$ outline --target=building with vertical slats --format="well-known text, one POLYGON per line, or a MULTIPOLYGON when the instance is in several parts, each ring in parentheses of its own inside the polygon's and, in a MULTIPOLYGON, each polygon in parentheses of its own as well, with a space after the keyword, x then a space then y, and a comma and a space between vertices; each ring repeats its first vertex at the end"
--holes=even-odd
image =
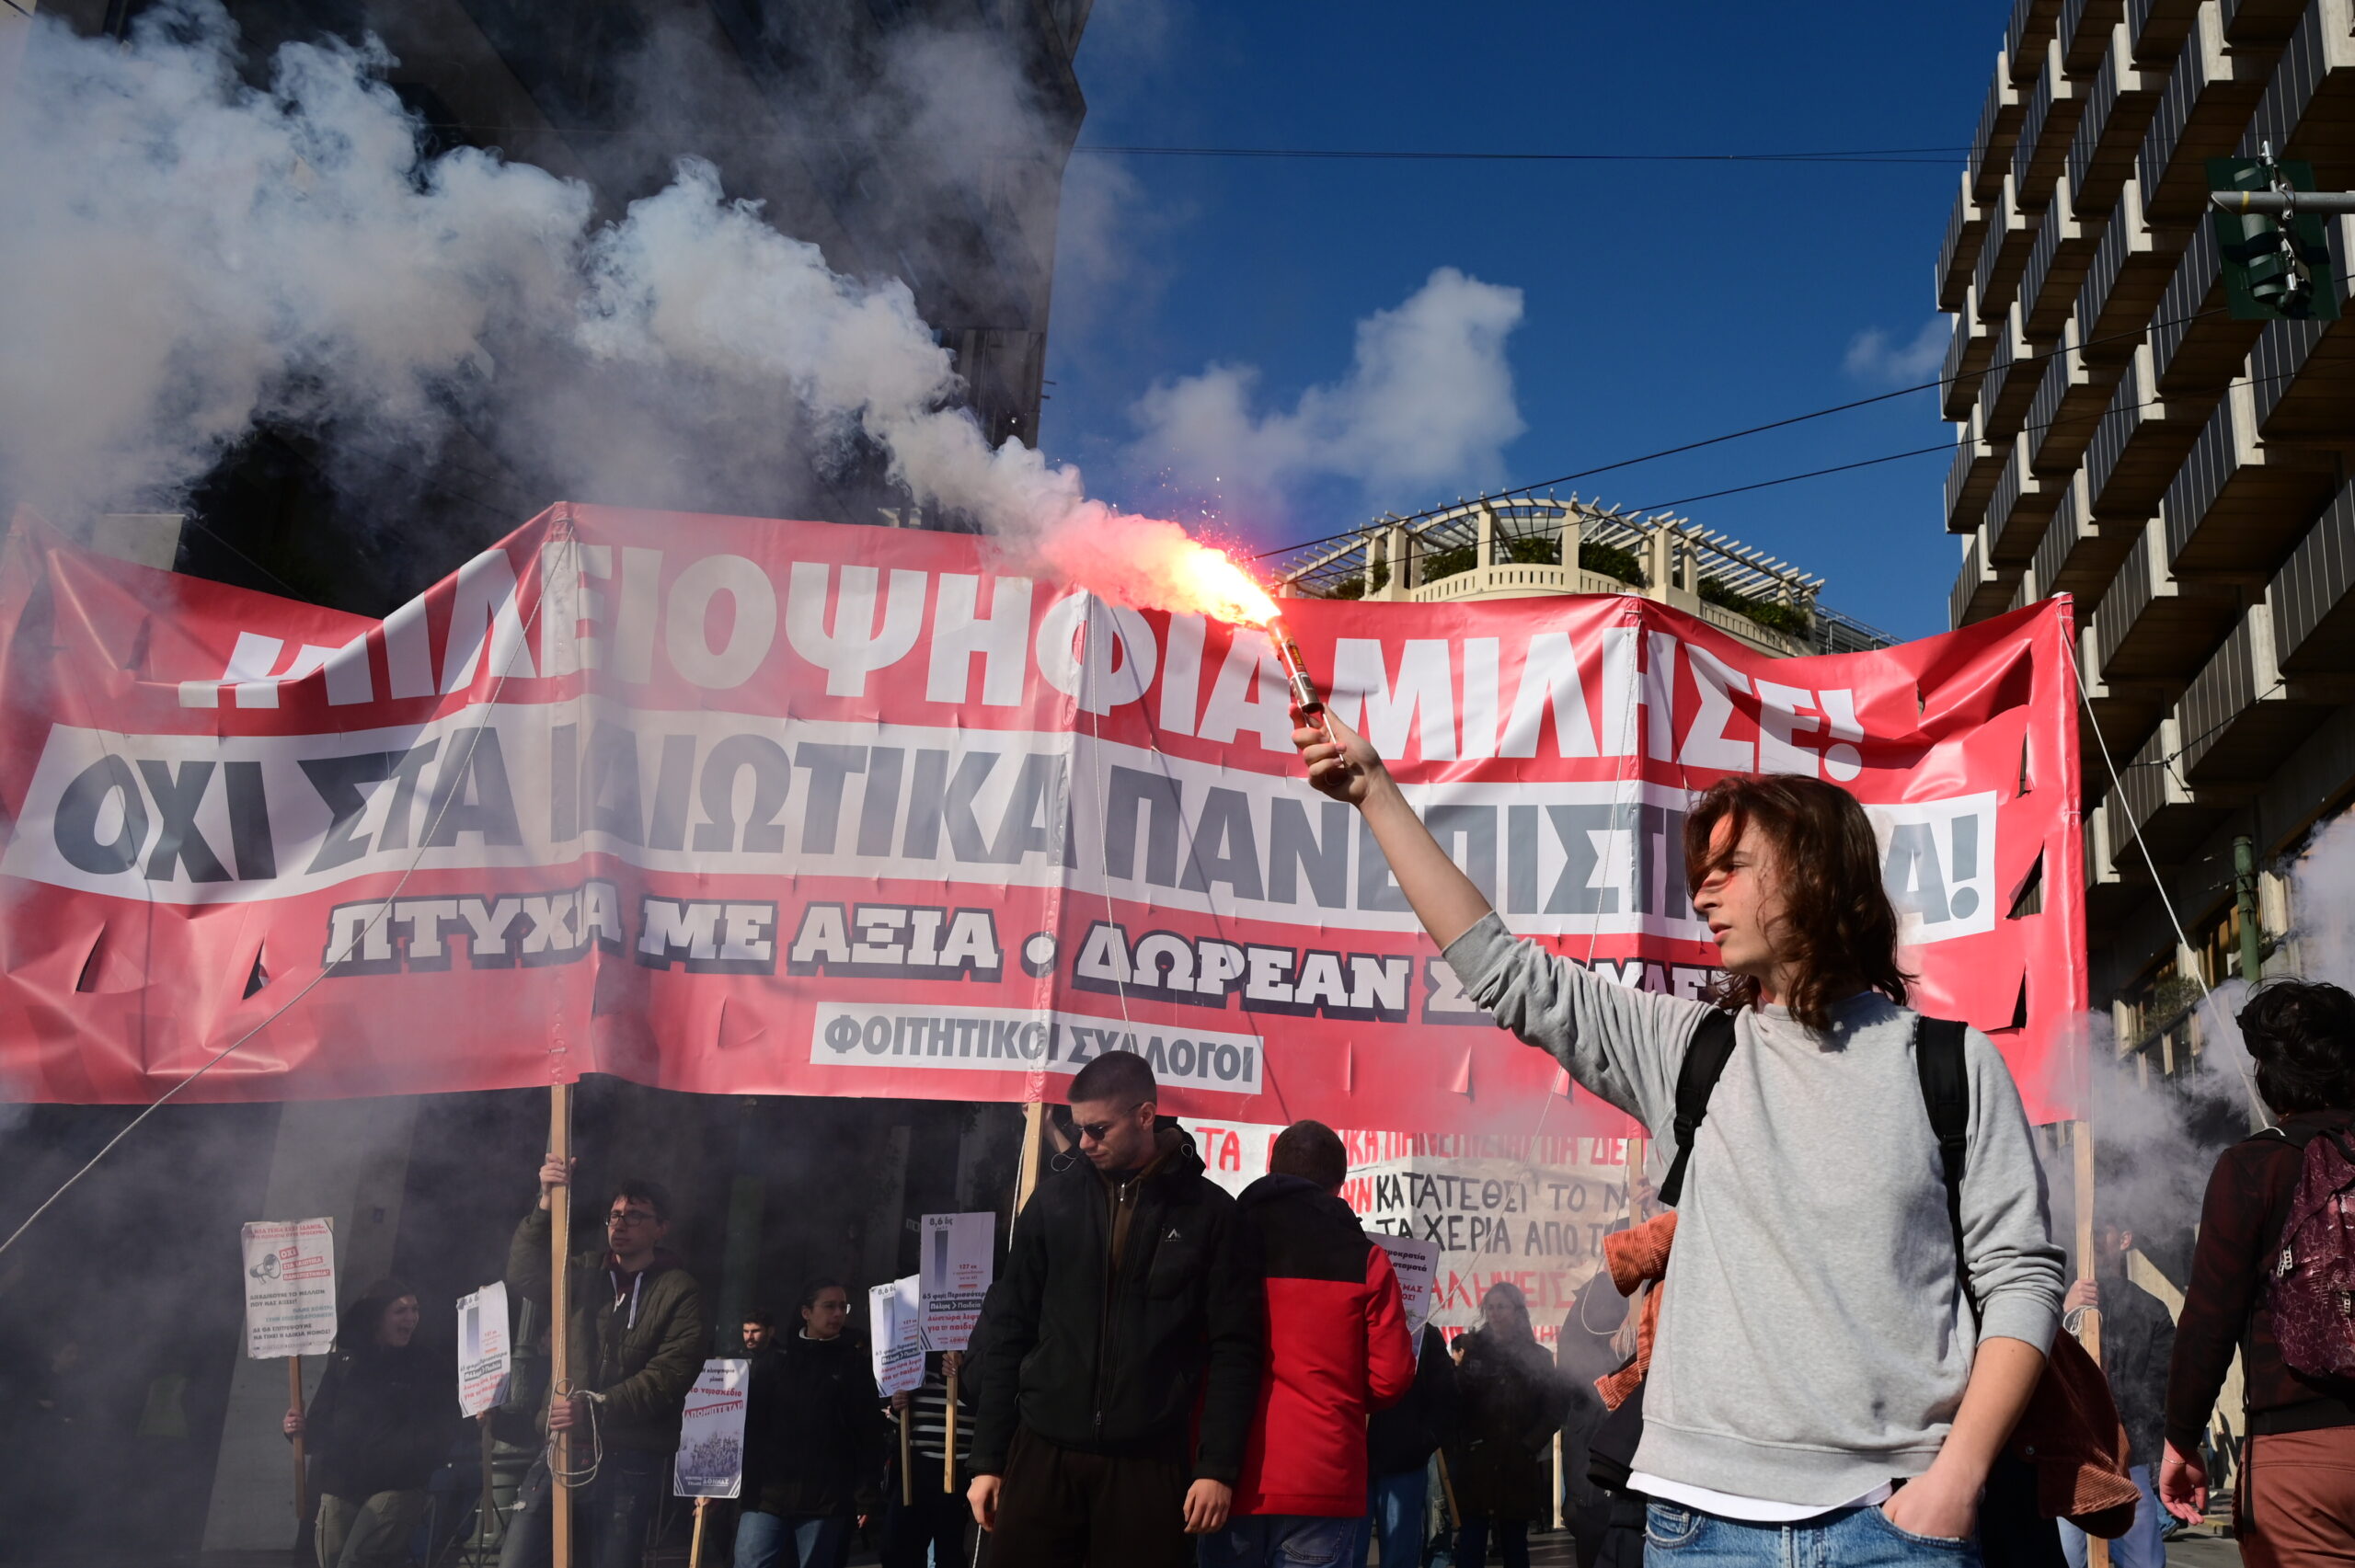
MULTIPOLYGON (((2230 315, 2208 208, 2208 159, 2273 155, 2311 163, 2321 189, 2355 189, 2355 0, 2016 0, 1936 260, 1936 303, 1954 316, 1943 412, 1959 426, 1944 507, 1962 555, 1949 606, 1957 626, 2060 592, 2074 595, 2085 694, 2086 878, 2095 1001, 2111 1003, 2121 1044, 2152 1074, 2176 1072, 2196 1042, 2183 1017, 2199 987, 2240 973, 2234 841, 2250 838, 2260 862, 2258 912, 2269 945, 2295 925, 2276 866, 2355 792, 2355 319, 2244 321, 2230 315), (2177 940, 2161 890, 2184 921, 2189 942, 2177 940)), ((2344 301, 2355 219, 2330 219, 2331 289, 2344 301)))

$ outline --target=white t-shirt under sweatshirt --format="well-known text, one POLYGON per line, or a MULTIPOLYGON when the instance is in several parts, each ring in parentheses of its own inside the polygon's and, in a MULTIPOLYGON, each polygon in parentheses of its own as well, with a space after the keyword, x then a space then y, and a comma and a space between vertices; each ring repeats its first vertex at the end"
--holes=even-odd
MULTIPOLYGON (((1869 992, 1834 1005, 1829 1029, 1809 1030, 1779 1007, 1745 1010, 1688 1165, 1646 1392, 1645 1431, 1632 1467, 1660 1495, 1698 1488, 1728 1516, 1804 1517, 1881 1496, 1890 1482, 1920 1475, 1937 1454, 1961 1401, 1978 1339, 2002 1335, 2047 1350, 2059 1324, 2062 1255, 2050 1236, 2045 1191, 2019 1096, 2000 1054, 1981 1032, 1966 1033, 1970 1145, 1961 1195, 1965 1260, 1981 1309, 1976 1329, 1958 1274, 1940 1155, 1922 1099, 1913 1050, 1913 1013, 1869 992)), ((1619 986, 1510 933, 1493 913, 1452 944, 1445 954, 1469 995, 1522 1040, 1554 1054, 1576 1081, 1648 1127, 1663 1162, 1673 1156, 1674 1087, 1686 1048, 1707 1004, 1619 986)))

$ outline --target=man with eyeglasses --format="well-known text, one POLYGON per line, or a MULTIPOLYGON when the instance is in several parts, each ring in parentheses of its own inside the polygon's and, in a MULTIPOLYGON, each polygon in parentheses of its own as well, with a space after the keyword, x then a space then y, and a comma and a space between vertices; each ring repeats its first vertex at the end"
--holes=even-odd
POLYGON ((1193 1539, 1223 1529, 1258 1398, 1264 1324, 1258 1277, 1240 1243, 1234 1200, 1208 1179, 1190 1139, 1176 1128, 1157 1128, 1156 1080, 1141 1056, 1113 1051, 1085 1064, 1069 1087, 1081 1158, 1056 1161, 1015 1223, 1007 1262, 989 1294, 973 1340, 979 1394, 968 1502, 991 1538, 990 1561, 1043 1568, 1119 1563, 1125 1568, 1187 1568, 1197 1557, 1193 1539))
MULTIPOLYGON (((569 1432, 578 1561, 587 1568, 636 1568, 678 1445, 684 1400, 701 1368, 707 1336, 701 1288, 678 1257, 664 1248, 672 1219, 669 1194, 657 1183, 634 1178, 618 1184, 606 1207, 603 1244, 576 1252, 570 1259, 569 1362, 546 1415, 547 1430, 569 1432)), ((551 1242, 549 1194, 572 1177, 567 1162, 550 1157, 539 1170, 540 1199, 515 1231, 505 1276, 509 1289, 534 1301, 544 1317, 549 1302, 551 1242)), ((500 1568, 542 1568, 551 1558, 547 1499, 552 1481, 546 1451, 527 1475, 502 1546, 500 1568)))

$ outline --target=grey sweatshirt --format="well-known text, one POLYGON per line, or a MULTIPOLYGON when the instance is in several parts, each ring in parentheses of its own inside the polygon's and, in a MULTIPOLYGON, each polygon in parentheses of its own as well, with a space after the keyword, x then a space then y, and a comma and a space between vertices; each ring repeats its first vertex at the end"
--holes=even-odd
MULTIPOLYGON (((1971 1101, 1962 1209, 1967 1265, 1982 1312, 1975 1334, 1958 1274, 1938 1149, 1922 1099, 1911 1043, 1914 1014, 1870 992, 1835 1005, 1828 1031, 1809 1030, 1778 1006, 1745 1011, 1688 1165, 1646 1394, 1645 1428, 1635 1468, 1663 1479, 1753 1498, 1833 1507, 1928 1467, 1947 1433, 1968 1379, 1977 1339, 2004 1335, 2048 1350, 2057 1327, 2062 1289, 2062 1251, 2051 1242, 2045 1190, 2018 1094, 2000 1054, 1981 1032, 1968 1032, 1965 1054, 1971 1101)), ((1510 933, 1493 913, 1452 944, 1445 955, 1470 995, 1523 1041, 1555 1055, 1576 1081, 1651 1129, 1660 1171, 1673 1154, 1674 1084, 1704 1003, 1619 986, 1510 933)))

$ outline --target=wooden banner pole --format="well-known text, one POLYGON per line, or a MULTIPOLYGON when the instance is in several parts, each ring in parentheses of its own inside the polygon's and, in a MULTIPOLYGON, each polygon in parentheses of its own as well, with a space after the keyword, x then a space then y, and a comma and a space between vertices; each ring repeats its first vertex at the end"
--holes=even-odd
MULTIPOLYGON (((307 1512, 305 1436, 298 1431, 293 1438, 292 1449, 294 1513, 299 1535, 307 1512)), ((301 1355, 288 1358, 288 1378, 290 1408, 299 1415, 304 1408, 301 1355)))
MULTIPOLYGON (((2073 1124, 2076 1246, 2081 1277, 2097 1280, 2100 1272, 2096 1253, 2095 1188, 2095 1147, 2091 1119, 2081 1119, 2073 1124)), ((2078 1334, 2082 1345, 2098 1367, 2102 1361, 2101 1312, 2097 1307, 2085 1310, 2081 1318, 2078 1334)), ((2109 1568, 2110 1559, 2108 1540, 2088 1535, 2088 1568, 2109 1568)))
MULTIPOLYGON (((551 1085, 549 1156, 564 1163, 568 1182, 552 1189, 548 1196, 551 1230, 550 1333, 550 1401, 569 1397, 570 1391, 569 1272, 570 1230, 570 1175, 571 1084, 551 1085)), ((572 1568, 572 1512, 569 1482, 573 1468, 570 1434, 568 1428, 551 1433, 549 1501, 553 1568, 572 1568)))
POLYGON ((688 1568, 702 1568, 702 1562, 708 1497, 699 1496, 695 1499, 693 1524, 688 1568))
POLYGON ((477 1563, 488 1564, 492 1526, 497 1515, 495 1487, 493 1411, 486 1410, 478 1415, 481 1481, 481 1494, 478 1508, 477 1563))
POLYGON ((960 1364, 952 1361, 947 1368, 944 1459, 944 1494, 953 1495, 958 1493, 957 1459, 960 1364))
POLYGON ((914 1499, 911 1464, 912 1451, 910 1419, 910 1408, 904 1407, 899 1412, 898 1433, 902 1499, 903 1506, 913 1506, 914 1499))

